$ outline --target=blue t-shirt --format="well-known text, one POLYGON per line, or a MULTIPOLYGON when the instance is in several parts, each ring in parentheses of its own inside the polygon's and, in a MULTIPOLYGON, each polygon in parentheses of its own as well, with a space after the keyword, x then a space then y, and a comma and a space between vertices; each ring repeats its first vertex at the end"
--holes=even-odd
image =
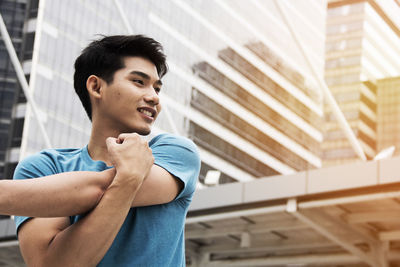
MULTIPOLYGON (((152 139, 149 143, 155 159, 155 164, 165 169, 175 177, 183 182, 184 187, 175 200, 166 204, 143 207, 131 208, 125 221, 110 248, 98 266, 185 266, 184 241, 184 226, 186 214, 195 189, 200 167, 200 161, 197 148, 193 142, 188 139, 168 134, 161 134, 152 139)), ((19 163, 14 174, 14 179, 23 179, 41 177, 63 172, 76 171, 101 171, 107 168, 106 164, 101 161, 93 161, 90 157, 86 147, 79 149, 49 149, 28 157, 19 163)), ((15 216, 17 230, 29 217, 15 216)), ((70 217, 72 223, 78 222, 82 215, 70 217)))

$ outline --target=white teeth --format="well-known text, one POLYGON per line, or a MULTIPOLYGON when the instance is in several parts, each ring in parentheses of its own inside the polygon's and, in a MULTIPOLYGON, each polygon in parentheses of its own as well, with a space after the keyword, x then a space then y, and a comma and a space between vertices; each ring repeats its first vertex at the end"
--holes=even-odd
POLYGON ((150 117, 152 117, 152 113, 149 111, 142 109, 139 110, 139 111, 144 114, 150 117))

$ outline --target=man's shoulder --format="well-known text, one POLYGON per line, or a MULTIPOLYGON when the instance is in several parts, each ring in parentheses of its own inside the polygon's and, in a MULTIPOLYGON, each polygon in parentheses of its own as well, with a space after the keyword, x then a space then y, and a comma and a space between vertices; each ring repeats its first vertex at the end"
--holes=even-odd
POLYGON ((78 155, 82 152, 82 148, 55 148, 53 149, 45 149, 39 152, 30 155, 24 158, 21 162, 32 162, 48 160, 57 160, 68 159, 78 155))
POLYGON ((184 147, 189 150, 193 152, 198 153, 197 151, 197 147, 192 140, 186 137, 168 133, 164 133, 156 136, 150 140, 149 145, 151 148, 162 145, 167 145, 184 147))
POLYGON ((163 168, 175 177, 181 180, 185 185, 178 198, 185 196, 191 197, 195 189, 201 165, 200 155, 197 147, 192 140, 181 136, 170 134, 161 134, 152 139, 149 144, 153 152, 154 159, 155 159, 154 163, 163 168))
POLYGON ((23 159, 19 162, 14 173, 14 179, 19 179, 25 176, 37 177, 42 176, 48 175, 61 172, 59 166, 68 161, 80 155, 82 148, 68 148, 64 149, 46 149, 36 153, 29 155, 23 159))

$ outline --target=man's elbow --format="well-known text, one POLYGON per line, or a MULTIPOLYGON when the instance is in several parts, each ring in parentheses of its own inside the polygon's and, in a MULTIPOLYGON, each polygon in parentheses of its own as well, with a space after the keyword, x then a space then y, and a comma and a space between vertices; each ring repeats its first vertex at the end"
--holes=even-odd
POLYGON ((86 209, 89 210, 95 207, 99 202, 103 196, 108 187, 112 181, 115 175, 115 169, 113 168, 97 173, 97 176, 93 183, 91 183, 89 187, 86 188, 87 192, 86 190, 85 194, 88 200, 84 202, 87 203, 86 209))
POLYGON ((30 263, 26 262, 28 267, 52 267, 56 266, 71 267, 95 267, 96 265, 97 264, 87 261, 85 261, 79 260, 75 258, 73 259, 63 260, 58 257, 57 256, 55 260, 53 256, 48 258, 37 259, 36 261, 30 263))
MULTIPOLYGON (((51 257, 45 253, 36 253, 33 255, 27 256, 22 253, 23 257, 25 262, 28 267, 45 267, 56 266, 53 264, 56 264, 52 259, 54 257, 51 257)), ((58 265, 60 262, 60 261, 57 263, 58 265)))
POLYGON ((51 242, 47 251, 47 252, 40 257, 33 257, 35 258, 32 262, 32 264, 27 264, 27 266, 38 267, 52 267, 56 266, 71 267, 94 267, 99 263, 93 262, 88 256, 87 258, 84 254, 78 255, 75 254, 73 258, 71 258, 71 253, 66 253, 64 254, 59 251, 54 250, 54 248, 51 248, 51 242))
POLYGON ((94 206, 97 205, 103 196, 106 190, 106 188, 101 187, 97 186, 93 188, 92 188, 90 193, 89 194, 90 199, 93 200, 94 200, 94 206))
MULTIPOLYGON (((43 257, 35 260, 34 262, 30 263, 26 262, 28 267, 46 267, 54 266, 55 262, 51 261, 50 260, 43 257)), ((60 262, 56 263, 59 264, 60 264, 60 262)))

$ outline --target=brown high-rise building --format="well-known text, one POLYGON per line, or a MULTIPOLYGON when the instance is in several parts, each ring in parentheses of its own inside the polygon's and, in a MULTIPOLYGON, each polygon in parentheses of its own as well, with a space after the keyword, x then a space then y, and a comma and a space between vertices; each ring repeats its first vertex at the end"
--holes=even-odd
MULTIPOLYGON (((329 1, 328 6, 326 35, 326 55, 325 76, 326 82, 359 141, 368 159, 373 158, 377 152, 377 89, 376 80, 388 77, 398 76, 400 72, 400 63, 399 59, 400 51, 400 23, 395 11, 400 12, 400 5, 395 1, 344 1, 329 1)), ((324 166, 339 164, 359 160, 331 112, 330 107, 325 106, 324 141, 322 147, 322 157, 324 166)))
POLYGON ((389 147, 394 146, 395 148, 394 155, 400 155, 400 77, 391 78, 383 79, 377 81, 377 146, 377 150, 380 151, 389 147))

